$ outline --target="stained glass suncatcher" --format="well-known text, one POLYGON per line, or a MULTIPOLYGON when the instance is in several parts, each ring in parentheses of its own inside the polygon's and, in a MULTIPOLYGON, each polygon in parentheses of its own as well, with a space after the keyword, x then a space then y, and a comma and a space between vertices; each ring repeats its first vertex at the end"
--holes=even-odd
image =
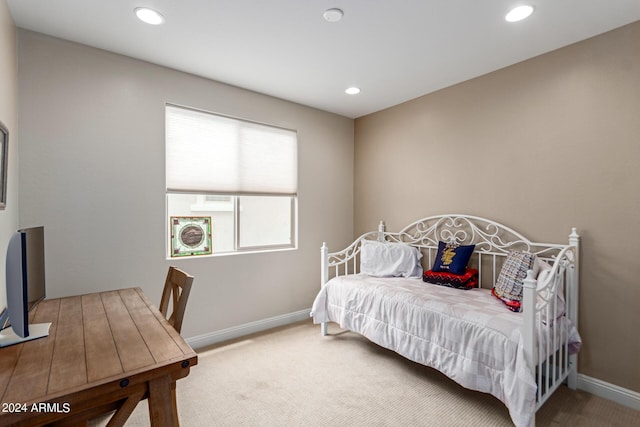
POLYGON ((176 257, 206 255, 212 253, 212 246, 211 217, 170 217, 171 243, 171 257, 176 257))

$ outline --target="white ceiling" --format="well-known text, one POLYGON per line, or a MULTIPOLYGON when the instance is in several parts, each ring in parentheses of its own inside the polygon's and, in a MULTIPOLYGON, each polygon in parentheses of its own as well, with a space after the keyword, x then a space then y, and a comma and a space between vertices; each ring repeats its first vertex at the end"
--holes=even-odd
POLYGON ((511 7, 524 2, 519 0, 112 0, 7 0, 12 16, 19 27, 115 52, 353 118, 368 114, 596 35, 640 19, 640 0, 524 0, 536 8, 530 19, 517 23, 507 23, 503 17, 511 7), (152 7, 164 15, 166 22, 161 27, 144 24, 134 16, 133 9, 140 6, 152 7), (331 23, 323 20, 323 11, 333 7, 341 8, 345 14, 341 22, 331 23), (362 92, 355 96, 346 95, 343 90, 352 85, 360 87, 362 92))

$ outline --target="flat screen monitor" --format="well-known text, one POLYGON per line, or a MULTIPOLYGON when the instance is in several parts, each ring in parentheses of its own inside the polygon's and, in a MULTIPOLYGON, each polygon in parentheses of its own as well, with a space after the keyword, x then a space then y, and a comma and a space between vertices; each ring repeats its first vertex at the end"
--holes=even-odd
POLYGON ((44 227, 38 227, 28 228, 18 231, 22 235, 24 256, 23 263, 26 269, 27 301, 28 309, 31 310, 36 304, 45 299, 46 295, 45 268, 44 233, 44 227))
POLYGON ((44 245, 44 227, 33 227, 20 230, 13 234, 9 241, 6 257, 6 281, 7 307, 0 317, 0 325, 4 328, 0 333, 0 347, 47 336, 50 323, 38 324, 29 324, 29 313, 46 295, 44 245), (5 328, 8 323, 10 327, 5 328))

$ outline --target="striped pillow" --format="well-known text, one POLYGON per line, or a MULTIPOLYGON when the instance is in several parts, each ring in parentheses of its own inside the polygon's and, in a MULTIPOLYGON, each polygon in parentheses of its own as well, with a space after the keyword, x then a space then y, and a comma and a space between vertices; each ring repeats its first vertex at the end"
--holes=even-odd
POLYGON ((501 300, 506 304, 507 308, 515 312, 520 312, 523 298, 523 282, 526 277, 528 270, 533 269, 535 265, 536 255, 529 252, 521 251, 511 251, 508 255, 503 265, 497 280, 492 290, 492 294, 501 300))

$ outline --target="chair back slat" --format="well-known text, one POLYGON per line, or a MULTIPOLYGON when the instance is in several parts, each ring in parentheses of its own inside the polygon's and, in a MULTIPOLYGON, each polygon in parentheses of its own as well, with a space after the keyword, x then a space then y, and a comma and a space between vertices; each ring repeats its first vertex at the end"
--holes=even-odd
POLYGON ((183 271, 175 267, 171 266, 168 272, 160 304, 160 311, 179 334, 180 334, 187 303, 194 277, 183 271), (172 311, 169 315, 169 302, 172 303, 172 311))

